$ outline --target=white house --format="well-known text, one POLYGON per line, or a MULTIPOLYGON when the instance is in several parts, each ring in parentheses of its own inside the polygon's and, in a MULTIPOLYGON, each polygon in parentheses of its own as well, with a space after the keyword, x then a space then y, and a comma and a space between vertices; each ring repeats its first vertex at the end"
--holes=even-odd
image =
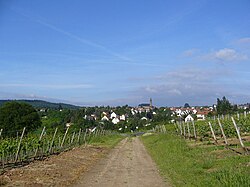
POLYGON ((131 111, 132 115, 135 115, 135 112, 132 108, 131 111))
POLYGON ((185 122, 194 121, 193 117, 189 114, 185 119, 185 122))
POLYGON ((121 121, 117 118, 113 118, 112 123, 114 124, 116 124, 121 121))
POLYGON ((100 119, 103 121, 109 121, 109 118, 106 116, 105 116, 100 119))
POLYGON ((197 120, 205 120, 205 113, 203 112, 197 112, 196 117, 197 115, 197 120))
POLYGON ((120 120, 123 121, 127 120, 126 119, 125 115, 124 114, 120 116, 120 120))
POLYGON ((115 112, 112 112, 110 116, 111 119, 118 117, 117 116, 115 112))
POLYGON ((193 114, 196 114, 198 112, 196 111, 198 110, 194 109, 192 110, 193 114))

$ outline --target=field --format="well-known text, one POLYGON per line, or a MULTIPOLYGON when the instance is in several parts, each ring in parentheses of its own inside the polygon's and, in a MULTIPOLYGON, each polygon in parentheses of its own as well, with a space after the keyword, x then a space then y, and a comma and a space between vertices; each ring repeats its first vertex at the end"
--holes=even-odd
MULTIPOLYGON (((70 128, 67 129, 64 134, 57 132, 57 128, 53 133, 46 133, 46 129, 44 127, 42 131, 37 134, 32 133, 25 136, 21 135, 20 137, 10 138, 1 139, 0 144, 0 156, 1 172, 19 166, 27 165, 26 164, 35 160, 41 160, 51 155, 60 153, 81 145, 93 144, 100 145, 105 144, 103 145, 108 146, 113 145, 113 139, 110 139, 111 132, 97 129, 95 132, 83 131, 81 129, 78 131, 70 131, 70 128)), ((25 132, 25 129, 22 131, 25 132)))
POLYGON ((111 134, 113 135, 107 135, 102 138, 98 137, 92 139, 88 145, 77 146, 68 151, 64 151, 58 154, 51 155, 48 157, 46 157, 42 160, 34 160, 27 165, 9 170, 6 170, 0 177, 0 185, 11 186, 72 186, 72 184, 76 182, 81 175, 86 172, 98 162, 102 158, 109 153, 111 148, 113 147, 125 137, 118 135, 111 134))
MULTIPOLYGON (((222 118, 217 118, 209 120, 184 123, 179 123, 175 124, 175 132, 182 137, 190 140, 194 140, 203 144, 215 144, 219 146, 223 146, 234 151, 238 152, 242 154, 246 154, 249 152, 250 140, 250 115, 246 116, 229 116, 222 118)), ((169 131, 173 130, 168 125, 169 131)))

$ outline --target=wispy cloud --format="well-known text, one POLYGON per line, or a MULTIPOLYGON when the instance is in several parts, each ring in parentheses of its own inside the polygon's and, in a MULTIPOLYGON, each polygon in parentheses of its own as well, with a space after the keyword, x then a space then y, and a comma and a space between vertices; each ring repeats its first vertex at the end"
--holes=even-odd
POLYGON ((187 50, 182 53, 182 56, 187 57, 192 57, 196 58, 200 60, 208 61, 208 60, 212 61, 227 62, 237 62, 247 60, 249 59, 247 54, 234 50, 236 49, 230 48, 222 48, 224 49, 220 49, 210 52, 201 53, 198 49, 191 49, 187 50))
POLYGON ((239 53, 240 52, 236 52, 236 50, 227 48, 223 48, 225 49, 221 49, 211 54, 211 57, 217 60, 224 61, 239 61, 246 60, 248 59, 247 55, 239 53))
POLYGON ((236 43, 241 44, 250 44, 250 37, 244 37, 246 38, 241 38, 236 41, 236 43))
POLYGON ((94 85, 86 84, 74 84, 66 85, 62 85, 54 84, 56 85, 49 84, 43 85, 45 84, 25 84, 13 83, 15 84, 10 83, 12 84, 0 84, 0 87, 15 87, 32 88, 38 88, 55 89, 77 89, 88 88, 92 88, 93 86, 94 85))
POLYGON ((133 91, 133 95, 138 96, 142 96, 143 98, 147 98, 152 97, 156 100, 161 100, 161 104, 165 102, 167 106, 172 105, 184 104, 186 102, 193 101, 192 105, 193 104, 201 105, 212 104, 215 102, 217 97, 221 97, 224 95, 229 96, 233 93, 229 85, 231 82, 231 77, 234 73, 224 70, 226 69, 215 69, 213 68, 209 69, 205 69, 190 67, 183 67, 175 70, 169 71, 164 74, 150 78, 152 79, 151 83, 145 86, 141 86, 133 91))

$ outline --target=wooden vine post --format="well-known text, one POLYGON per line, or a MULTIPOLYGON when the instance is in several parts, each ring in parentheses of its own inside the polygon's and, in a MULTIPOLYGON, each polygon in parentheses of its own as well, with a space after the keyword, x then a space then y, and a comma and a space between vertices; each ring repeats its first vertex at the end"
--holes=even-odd
POLYGON ((61 148, 62 148, 67 134, 69 129, 69 127, 67 127, 66 131, 63 137, 61 144, 61 148))
POLYGON ((88 129, 85 130, 84 139, 84 144, 86 147, 87 143, 86 138, 88 129))
POLYGON ((53 146, 54 141, 58 128, 56 128, 51 142, 50 145, 49 152, 50 154, 53 146))
POLYGON ((18 146, 15 158, 15 164, 17 162, 19 153, 20 151, 21 144, 25 131, 26 127, 24 127, 22 132, 18 146))
MULTIPOLYGON (((45 130, 45 126, 44 126, 39 138, 39 144, 41 140, 45 130)), ((36 157, 38 150, 38 148, 36 148, 34 157, 36 157)))
POLYGON ((217 140, 212 126, 210 122, 208 122, 210 129, 212 133, 213 138, 215 141, 216 144, 217 142, 217 140))
POLYGON ((238 138, 243 149, 248 153, 248 151, 246 147, 244 145, 241 137, 240 132, 236 123, 233 117, 231 117, 232 120, 238 136, 238 138))
POLYGON ((81 127, 79 130, 78 136, 78 140, 77 141, 80 146, 80 139, 81 131, 81 127))
POLYGON ((4 158, 5 154, 4 153, 4 149, 2 152, 2 160, 1 158, 2 162, 2 169, 4 170, 5 167, 4 162, 5 161, 4 158))
POLYGON ((0 138, 1 138, 3 130, 2 128, 0 131, 0 138))
POLYGON ((70 144, 72 144, 74 142, 75 132, 74 130, 70 144))
POLYGON ((186 136, 185 124, 183 123, 182 122, 183 126, 183 131, 184 139, 186 136))
POLYGON ((226 144, 226 147, 228 147, 228 144, 227 139, 224 132, 222 125, 219 119, 220 118, 217 118, 219 126, 223 136, 225 144, 226 144))
POLYGON ((197 137, 195 125, 194 121, 192 121, 193 130, 194 132, 194 137, 196 141, 197 137))
POLYGON ((183 134, 182 127, 180 123, 178 123, 178 125, 180 130, 180 134, 182 137, 183 134))
POLYGON ((189 140, 191 136, 190 131, 189 122, 187 122, 187 125, 188 135, 189 140))
POLYGON ((165 125, 163 125, 164 134, 168 133, 167 132, 165 125))

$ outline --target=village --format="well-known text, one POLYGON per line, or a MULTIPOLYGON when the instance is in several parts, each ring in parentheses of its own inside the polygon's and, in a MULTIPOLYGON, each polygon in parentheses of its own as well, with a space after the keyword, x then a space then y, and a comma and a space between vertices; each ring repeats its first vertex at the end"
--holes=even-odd
MULTIPOLYGON (((75 116, 81 116, 84 121, 85 125, 91 122, 90 128, 94 128, 100 125, 105 126, 105 124, 109 124, 108 126, 120 131, 129 128, 128 126, 135 126, 135 129, 141 128, 142 126, 146 127, 151 125, 151 122, 158 121, 163 119, 167 122, 175 123, 176 122, 202 121, 213 117, 217 114, 217 105, 215 104, 212 106, 190 106, 186 102, 183 107, 157 107, 153 105, 152 97, 150 98, 148 103, 142 103, 135 107, 128 106, 128 105, 120 107, 87 107, 81 108, 77 110, 78 114, 75 116), (116 126, 112 126, 112 124, 116 126), (130 124, 135 123, 137 124, 130 124)), ((42 116, 43 120, 48 120, 48 116, 46 115, 50 109, 41 108, 39 111, 42 116)), ((66 121, 65 126, 69 127, 76 124, 76 120, 72 118, 66 121)), ((242 105, 238 105, 237 108, 243 111, 249 111, 249 104, 242 105)), ((61 108, 57 112, 63 112, 66 110, 61 108)))

